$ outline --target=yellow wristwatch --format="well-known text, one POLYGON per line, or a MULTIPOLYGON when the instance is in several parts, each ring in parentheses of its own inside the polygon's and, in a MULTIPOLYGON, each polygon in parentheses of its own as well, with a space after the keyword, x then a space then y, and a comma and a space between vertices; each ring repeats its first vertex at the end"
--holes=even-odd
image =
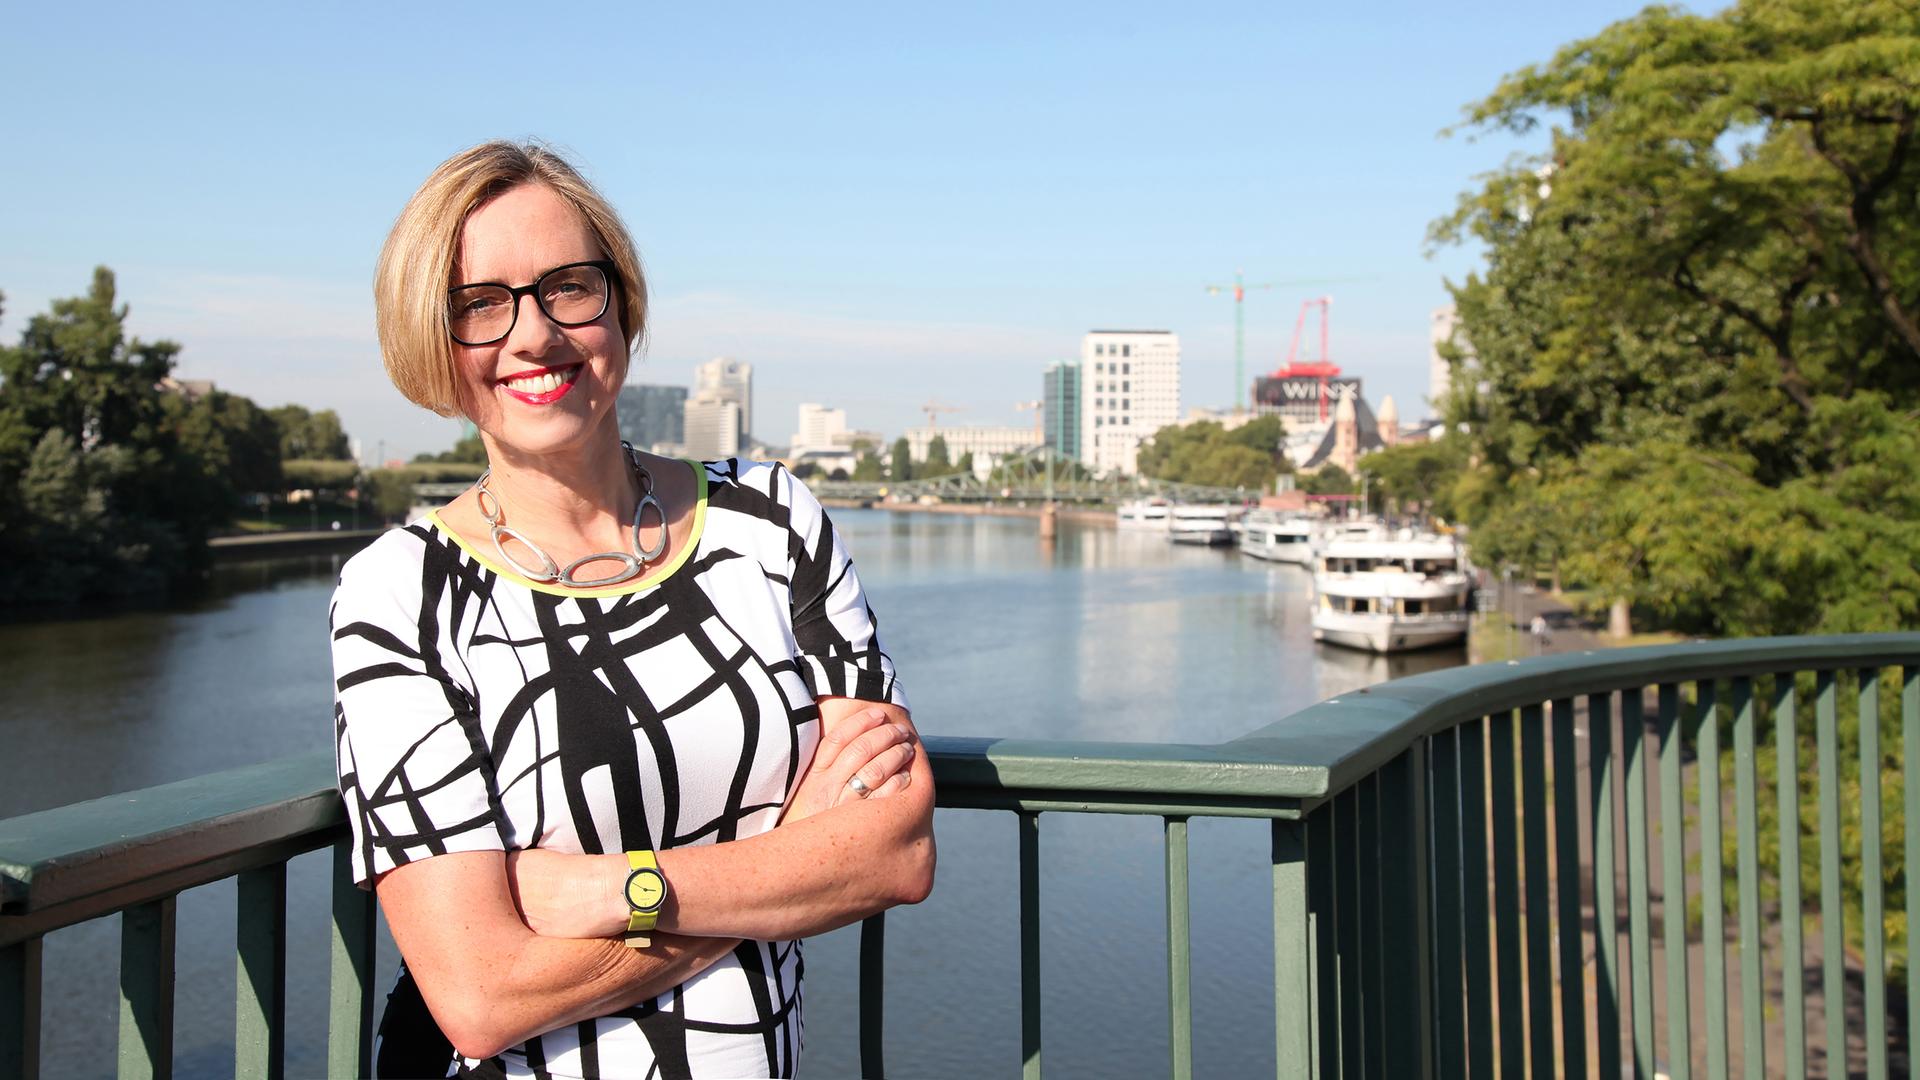
POLYGON ((651 942, 644 935, 655 927, 659 913, 666 897, 666 881, 660 869, 654 852, 647 850, 626 852, 630 870, 625 883, 624 894, 629 910, 626 943, 632 947, 644 948, 651 942))

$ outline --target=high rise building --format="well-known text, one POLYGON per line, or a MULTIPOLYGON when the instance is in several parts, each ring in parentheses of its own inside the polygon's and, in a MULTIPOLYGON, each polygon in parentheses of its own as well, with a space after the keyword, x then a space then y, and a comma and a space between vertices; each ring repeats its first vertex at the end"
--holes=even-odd
POLYGON ((689 393, 686 387, 658 385, 627 385, 620 391, 617 406, 621 438, 638 448, 647 449, 655 447, 672 448, 675 454, 685 443, 684 409, 689 393))
POLYGON ((1080 458, 1080 429, 1081 417, 1080 384, 1080 364, 1076 361, 1064 361, 1050 364, 1043 375, 1043 418, 1045 441, 1057 454, 1072 459, 1080 458))
POLYGON ((847 443, 846 411, 811 403, 801 403, 798 408, 797 430, 792 439, 789 453, 796 456, 812 450, 844 449, 847 443))
POLYGON ((747 441, 753 431, 752 388, 752 365, 726 357, 720 357, 696 366, 693 396, 732 402, 738 406, 741 442, 747 441))
POLYGON ((733 457, 740 453, 744 435, 740 406, 735 402, 708 395, 698 395, 685 402, 685 454, 698 460, 713 460, 733 457))
POLYGON ((1079 367, 1080 459, 1096 472, 1135 473, 1138 445, 1161 428, 1178 422, 1181 390, 1180 349, 1177 335, 1165 330, 1095 330, 1084 336, 1079 367))
POLYGON ((1452 340, 1457 319, 1457 310, 1453 304, 1436 309, 1431 313, 1428 402, 1434 416, 1444 414, 1451 387, 1451 364, 1441 353, 1440 347, 1452 340))

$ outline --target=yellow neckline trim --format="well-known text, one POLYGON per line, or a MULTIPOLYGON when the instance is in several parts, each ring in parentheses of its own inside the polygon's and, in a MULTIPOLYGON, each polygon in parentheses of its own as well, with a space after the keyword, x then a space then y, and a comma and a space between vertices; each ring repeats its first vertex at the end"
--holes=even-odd
POLYGON ((636 583, 624 583, 610 587, 589 589, 570 589, 534 581, 506 568, 471 545, 441 519, 437 507, 426 516, 434 527, 450 539, 478 563, 505 579, 532 590, 560 596, 593 598, 631 594, 650 590, 677 572, 697 547, 703 534, 708 500, 708 475, 703 463, 684 458, 680 460, 693 469, 699 487, 693 521, 686 543, 658 575, 636 583))

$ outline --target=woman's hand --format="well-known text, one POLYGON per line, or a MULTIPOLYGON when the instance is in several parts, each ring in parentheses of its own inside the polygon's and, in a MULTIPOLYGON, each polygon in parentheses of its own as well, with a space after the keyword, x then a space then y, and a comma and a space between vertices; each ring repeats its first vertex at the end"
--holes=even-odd
POLYGON ((606 938, 624 934, 629 919, 623 891, 629 868, 623 855, 578 855, 531 848, 506 854, 506 873, 513 900, 526 926, 540 936, 560 938, 606 938))
POLYGON ((892 722, 885 711, 876 707, 862 710, 824 731, 810 764, 786 810, 782 824, 798 821, 846 801, 863 798, 849 783, 856 775, 868 789, 865 799, 879 799, 904 791, 911 783, 911 767, 917 754, 916 739, 910 727, 892 722))

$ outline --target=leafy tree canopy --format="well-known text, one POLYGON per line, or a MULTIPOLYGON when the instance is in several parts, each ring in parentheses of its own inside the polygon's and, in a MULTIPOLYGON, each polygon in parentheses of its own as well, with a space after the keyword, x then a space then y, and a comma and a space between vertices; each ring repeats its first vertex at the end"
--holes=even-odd
POLYGON ((1454 288, 1459 316, 1450 420, 1466 424, 1466 467, 1443 500, 1471 523, 1477 558, 1561 568, 1568 579, 1681 628, 1719 634, 1913 626, 1920 606, 1896 568, 1912 565, 1915 510, 1881 490, 1884 477, 1920 470, 1914 427, 1920 400, 1920 158, 1912 132, 1920 110, 1920 8, 1895 0, 1745 0, 1714 16, 1655 6, 1508 78, 1466 114, 1469 128, 1528 132, 1550 123, 1548 150, 1495 172, 1433 229, 1436 241, 1483 244, 1487 267, 1454 288))
POLYGON ((1143 475, 1169 481, 1261 491, 1269 489, 1281 471, 1290 471, 1292 465, 1280 448, 1285 426, 1278 416, 1262 416, 1230 431, 1215 420, 1163 427, 1138 449, 1137 466, 1143 475))

